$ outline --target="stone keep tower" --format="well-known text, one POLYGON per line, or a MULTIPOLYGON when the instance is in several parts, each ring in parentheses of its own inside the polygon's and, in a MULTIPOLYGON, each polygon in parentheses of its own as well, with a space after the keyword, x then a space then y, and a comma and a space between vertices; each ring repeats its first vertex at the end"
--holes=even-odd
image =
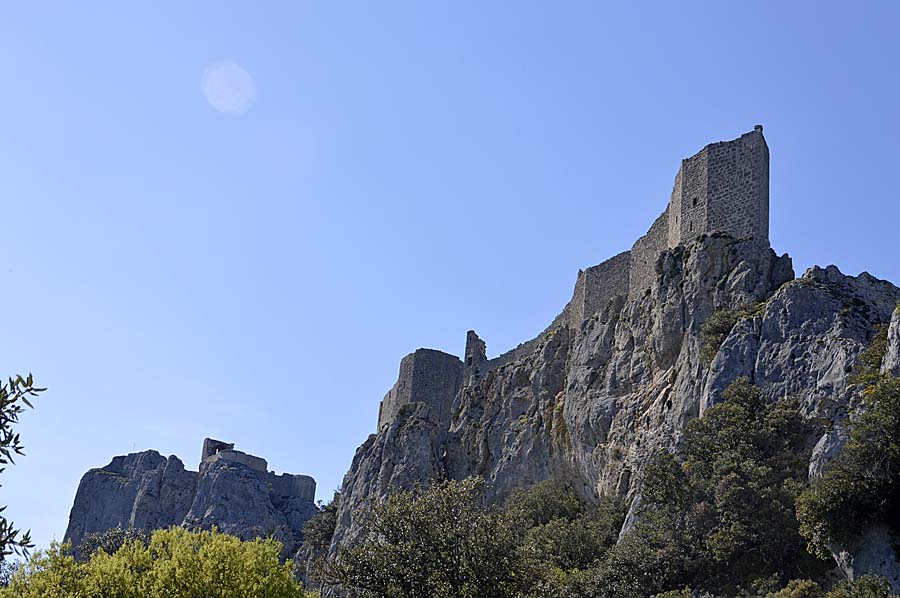
POLYGON ((668 210, 669 228, 668 246, 673 247, 692 240, 704 233, 726 233, 738 238, 751 238, 768 247, 769 213, 769 152, 760 124, 753 130, 732 141, 710 144, 693 156, 684 160, 677 174, 668 210))

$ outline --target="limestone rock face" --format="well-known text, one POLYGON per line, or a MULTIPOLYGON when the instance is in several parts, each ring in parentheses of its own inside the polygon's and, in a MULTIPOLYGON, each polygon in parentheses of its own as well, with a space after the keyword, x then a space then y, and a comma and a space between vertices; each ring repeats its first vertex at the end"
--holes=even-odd
MULTIPOLYGON (((284 513, 275 508, 270 497, 269 489, 262 478, 245 464, 220 460, 201 464, 197 489, 190 508, 182 522, 188 528, 208 529, 216 525, 220 531, 248 540, 258 537, 273 537, 289 549, 294 546, 297 541, 284 513)), ((315 506, 310 502, 311 516, 315 511, 315 506)))
POLYGON ((64 539, 76 546, 89 534, 101 532, 118 526, 148 529, 164 528, 181 523, 191 506, 198 479, 198 473, 187 471, 178 457, 163 458, 157 451, 149 451, 115 457, 109 465, 88 471, 82 478, 78 488, 64 539))
POLYGON ((302 544, 302 527, 318 510, 314 503, 315 481, 306 476, 276 475, 266 471, 264 460, 228 449, 205 457, 198 472, 188 471, 177 457, 164 458, 154 450, 116 457, 105 467, 88 471, 79 484, 65 536, 76 548, 89 534, 102 532, 118 526, 151 530, 180 525, 191 528, 209 529, 213 527, 243 539, 272 536, 284 545, 283 557, 291 556, 302 544))
POLYGON ((890 374, 894 376, 900 376, 900 305, 894 310, 888 331, 888 346, 881 372, 890 374))
MULTIPOLYGON (((448 414, 421 399, 406 404, 359 448, 343 484, 343 495, 333 549, 355 536, 352 512, 367 500, 379 500, 393 490, 436 479, 483 475, 497 500, 517 489, 552 477, 570 484, 588 499, 613 493, 633 502, 639 499, 644 466, 659 449, 676 449, 687 423, 721 400, 723 391, 738 377, 747 376, 770 401, 794 396, 806 415, 830 419, 836 425, 817 445, 810 464, 811 476, 821 475, 823 467, 841 448, 846 437, 844 422, 860 402, 858 390, 849 384, 849 375, 861 351, 871 342, 878 325, 891 321, 890 348, 883 367, 893 370, 900 365, 900 317, 893 312, 900 299, 900 289, 865 273, 856 277, 843 275, 836 267, 813 268, 796 280, 789 259, 756 242, 714 234, 660 253, 654 265, 655 281, 640 296, 615 295, 593 312, 574 319, 568 306, 540 336, 497 358, 468 359, 478 353, 469 349, 448 414), (739 317, 709 364, 701 358, 701 328, 715 310, 733 310, 739 317)), ((879 552, 871 543, 847 553, 857 564, 875 562, 866 550, 879 552)), ((468 347, 477 336, 470 332, 468 347)))
POLYGON ((862 575, 871 573, 885 577, 890 583, 894 592, 900 589, 900 557, 898 557, 897 548, 900 544, 900 536, 883 524, 874 524, 861 531, 852 546, 846 547, 835 546, 830 548, 844 577, 848 579, 854 579, 862 575))

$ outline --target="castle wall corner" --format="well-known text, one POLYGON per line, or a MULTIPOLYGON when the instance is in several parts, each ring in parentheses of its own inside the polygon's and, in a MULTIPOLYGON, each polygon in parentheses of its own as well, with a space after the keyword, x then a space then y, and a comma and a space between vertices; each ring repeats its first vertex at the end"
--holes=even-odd
POLYGON ((568 322, 571 329, 578 328, 583 321, 603 309, 611 299, 617 296, 627 296, 629 292, 630 276, 632 257, 631 251, 625 251, 595 266, 579 272, 571 300, 568 307, 568 322))
POLYGON ((396 417, 402 407, 410 403, 419 402, 430 404, 442 421, 449 420, 450 406, 460 386, 464 364, 457 356, 430 349, 419 349, 402 359, 397 382, 385 396, 380 407, 378 429, 390 424, 396 417))

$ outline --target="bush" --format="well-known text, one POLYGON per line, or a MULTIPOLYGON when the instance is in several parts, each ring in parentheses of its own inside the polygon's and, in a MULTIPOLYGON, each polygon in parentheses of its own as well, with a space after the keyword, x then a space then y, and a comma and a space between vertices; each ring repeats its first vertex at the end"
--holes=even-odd
POLYGON ((337 523, 337 514, 340 504, 341 494, 336 490, 331 501, 327 504, 320 506, 319 512, 304 524, 303 531, 304 542, 303 546, 315 555, 321 555, 329 548, 337 523))
POLYGON ((700 357, 702 362, 707 365, 711 363, 736 323, 741 319, 757 315, 762 312, 763 302, 754 304, 744 304, 732 309, 723 309, 715 311, 701 326, 701 346, 700 357))
POLYGON ((793 513, 794 502, 806 482, 807 442, 814 428, 799 415, 796 403, 787 400, 766 406, 757 389, 741 378, 725 392, 725 401, 707 410, 703 417, 687 425, 680 459, 665 451, 656 456, 645 472, 641 517, 635 527, 611 552, 598 579, 597 595, 648 595, 688 586, 729 594, 774 576, 786 581, 800 572, 813 577, 823 570, 824 564, 808 556, 793 513))
POLYGON ((883 378, 866 391, 865 409, 850 425, 850 436, 843 450, 830 464, 822 479, 797 499, 797 512, 801 533, 809 540, 810 550, 823 556, 829 554, 827 546, 831 542, 848 543, 863 528, 875 521, 883 521, 895 530, 900 529, 900 414, 900 378, 883 378))
POLYGON ((896 598, 896 595, 891 593, 889 583, 884 578, 874 575, 864 575, 853 581, 847 581, 843 582, 836 588, 827 594, 825 598, 896 598))
POLYGON ((776 592, 768 594, 767 598, 825 598, 825 593, 817 582, 807 579, 792 580, 782 589, 776 592))
POLYGON ((561 519, 570 521, 578 518, 585 512, 586 506, 575 493, 558 482, 550 480, 535 484, 529 488, 517 491, 506 501, 505 509, 519 518, 525 527, 532 527, 546 524, 557 519, 561 519))
POLYGON ((76 561, 68 547, 55 544, 48 550, 37 553, 13 574, 8 588, 0 590, 0 598, 66 598, 101 597, 134 598, 195 598, 201 596, 227 596, 231 598, 302 598, 304 594, 289 565, 278 562, 282 546, 273 540, 242 541, 237 538, 213 531, 191 532, 181 528, 155 531, 148 545, 138 540, 127 540, 112 554, 101 550, 92 554, 88 561, 76 561))
POLYGON ((522 569, 518 560, 519 531, 513 520, 498 508, 488 508, 484 502, 484 481, 470 478, 459 482, 447 482, 392 494, 384 502, 370 506, 356 516, 361 518, 362 540, 354 546, 340 549, 337 556, 326 563, 323 570, 326 585, 339 585, 353 596, 377 598, 422 597, 439 596, 451 598, 464 597, 500 598, 515 596, 533 583, 522 569))
POLYGON ((114 554, 127 542, 139 542, 145 546, 149 545, 152 535, 150 531, 141 529, 131 528, 124 529, 120 526, 105 531, 87 535, 76 551, 76 556, 86 558, 94 553, 102 550, 108 554, 114 554))
POLYGON ((884 376, 880 372, 881 365, 887 350, 889 326, 885 324, 881 324, 876 327, 872 340, 867 348, 861 352, 849 379, 850 383, 871 386, 882 380, 884 376))

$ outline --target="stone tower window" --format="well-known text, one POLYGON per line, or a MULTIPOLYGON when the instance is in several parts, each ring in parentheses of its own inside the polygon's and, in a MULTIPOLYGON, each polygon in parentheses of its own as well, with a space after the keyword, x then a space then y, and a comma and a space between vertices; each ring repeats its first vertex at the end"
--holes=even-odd
POLYGON ((693 223, 692 221, 689 225, 689 228, 690 232, 693 232, 693 223))
POLYGON ((693 205, 695 208, 698 204, 698 197, 694 197, 693 200, 693 205))

